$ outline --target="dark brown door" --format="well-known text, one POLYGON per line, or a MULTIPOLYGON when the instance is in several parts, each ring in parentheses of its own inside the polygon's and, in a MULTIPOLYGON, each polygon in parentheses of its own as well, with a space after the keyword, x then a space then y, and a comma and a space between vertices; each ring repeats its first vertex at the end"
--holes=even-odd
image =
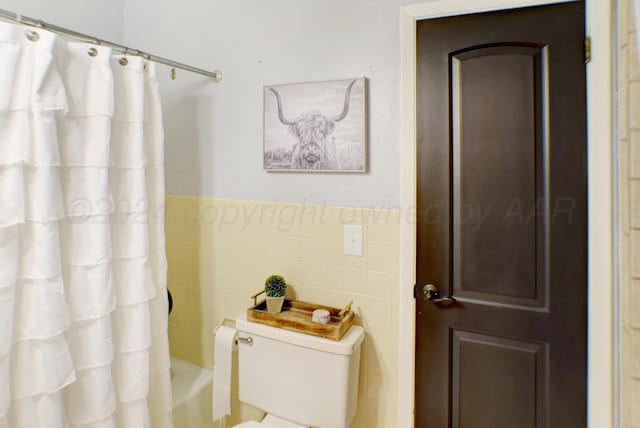
POLYGON ((584 36, 584 4, 570 3, 428 20, 418 22, 418 218, 415 418, 417 428, 570 428, 586 426, 586 319, 587 309, 586 146, 584 36))

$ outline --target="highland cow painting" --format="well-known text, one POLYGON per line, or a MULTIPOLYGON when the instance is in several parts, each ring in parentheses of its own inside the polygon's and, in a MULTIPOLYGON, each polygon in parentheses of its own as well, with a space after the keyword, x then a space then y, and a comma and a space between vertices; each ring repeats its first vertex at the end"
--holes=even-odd
POLYGON ((365 78, 269 86, 264 87, 264 168, 269 171, 326 172, 365 172, 365 78))

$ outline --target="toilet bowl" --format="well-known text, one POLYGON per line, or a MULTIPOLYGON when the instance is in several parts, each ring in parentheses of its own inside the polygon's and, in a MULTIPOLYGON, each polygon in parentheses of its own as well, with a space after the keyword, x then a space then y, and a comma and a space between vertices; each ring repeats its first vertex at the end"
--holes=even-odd
POLYGON ((336 341, 252 322, 246 320, 246 314, 242 314, 235 320, 239 338, 252 340, 239 340, 238 346, 239 358, 239 396, 241 401, 264 411, 268 415, 260 422, 252 421, 239 424, 235 428, 306 428, 310 427, 325 428, 347 428, 356 413, 361 344, 364 338, 364 330, 359 326, 352 326, 340 341, 336 341))

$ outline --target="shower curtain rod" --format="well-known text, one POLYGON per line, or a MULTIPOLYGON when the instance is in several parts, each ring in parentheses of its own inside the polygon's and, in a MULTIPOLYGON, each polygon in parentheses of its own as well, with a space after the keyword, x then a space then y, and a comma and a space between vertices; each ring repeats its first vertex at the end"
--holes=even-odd
POLYGON ((215 82, 219 82, 222 78, 222 74, 219 70, 209 71, 147 53, 143 51, 126 47, 126 46, 111 42, 51 24, 47 23, 43 21, 25 16, 12 12, 6 10, 0 9, 0 17, 17 23, 45 29, 59 34, 69 36, 87 41, 100 46, 106 46, 126 55, 133 55, 142 57, 148 60, 209 77, 215 82))

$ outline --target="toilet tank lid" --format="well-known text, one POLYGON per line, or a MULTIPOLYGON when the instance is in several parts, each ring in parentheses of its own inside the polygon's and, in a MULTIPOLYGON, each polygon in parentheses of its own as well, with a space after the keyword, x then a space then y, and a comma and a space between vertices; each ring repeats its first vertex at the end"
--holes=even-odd
POLYGON ((307 334, 287 330, 249 321, 247 319, 246 313, 243 313, 236 318, 236 328, 241 333, 253 334, 291 344, 335 354, 344 355, 350 355, 354 352, 364 339, 364 330, 361 326, 353 325, 342 338, 338 341, 323 338, 307 334))

